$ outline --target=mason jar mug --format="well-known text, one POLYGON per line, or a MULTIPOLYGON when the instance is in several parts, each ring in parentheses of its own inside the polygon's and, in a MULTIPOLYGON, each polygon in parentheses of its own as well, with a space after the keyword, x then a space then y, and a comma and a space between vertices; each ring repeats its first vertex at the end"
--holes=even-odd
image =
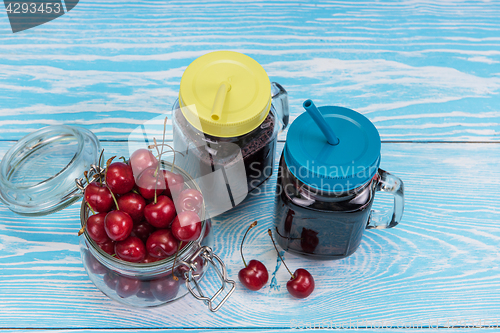
POLYGON ((301 255, 317 259, 341 259, 353 254, 360 245, 363 233, 366 228, 391 228, 397 225, 402 217, 404 205, 404 188, 402 180, 379 168, 381 143, 377 129, 366 117, 350 109, 330 106, 316 108, 311 101, 305 101, 304 106, 308 112, 301 114, 290 127, 280 161, 276 191, 274 222, 276 239, 283 249, 301 255), (388 212, 371 211, 377 190, 394 194, 394 208, 388 212))
POLYGON ((263 67, 250 57, 236 52, 219 51, 207 54, 193 61, 184 72, 180 85, 179 98, 173 107, 173 141, 175 150, 179 151, 178 163, 199 181, 202 191, 211 193, 209 200, 215 200, 207 204, 210 210, 211 216, 229 209, 244 200, 247 194, 259 186, 272 175, 276 148, 277 134, 288 126, 289 113, 287 92, 279 83, 271 83, 263 67))

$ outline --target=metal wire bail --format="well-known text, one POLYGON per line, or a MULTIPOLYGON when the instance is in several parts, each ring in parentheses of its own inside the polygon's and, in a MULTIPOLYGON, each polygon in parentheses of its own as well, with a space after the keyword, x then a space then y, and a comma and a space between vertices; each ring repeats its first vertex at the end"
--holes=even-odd
MULTIPOLYGON (((101 175, 104 173, 105 169, 99 166, 92 164, 88 174, 89 183, 90 183, 94 181, 100 177, 99 175, 101 175)), ((86 187, 89 185, 84 177, 81 178, 76 178, 75 181, 77 188, 84 192, 86 187)))
POLYGON ((226 267, 221 259, 217 255, 213 253, 211 248, 204 246, 199 249, 193 257, 194 259, 201 255, 208 263, 210 263, 222 282, 221 287, 213 296, 209 297, 204 295, 196 278, 199 276, 192 273, 197 268, 192 259, 188 264, 189 270, 186 274, 186 285, 189 291, 196 299, 204 301, 210 311, 215 312, 219 310, 232 294, 235 289, 235 281, 228 279, 226 267), (231 288, 221 301, 214 308, 214 302, 230 284, 231 288), (195 288, 191 287, 194 283, 195 288))

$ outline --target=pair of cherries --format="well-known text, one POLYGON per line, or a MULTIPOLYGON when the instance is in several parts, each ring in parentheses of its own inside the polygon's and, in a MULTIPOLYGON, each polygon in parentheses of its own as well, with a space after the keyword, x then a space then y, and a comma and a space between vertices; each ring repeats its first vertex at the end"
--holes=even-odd
MULTIPOLYGON (((247 266, 243 254, 243 243, 250 229, 257 225, 257 221, 254 221, 248 228, 241 242, 240 250, 243 262, 245 267, 239 271, 238 276, 241 283, 247 288, 254 291, 259 290, 267 283, 269 276, 266 266, 261 262, 257 260, 251 260, 247 266)), ((288 292, 294 297, 299 298, 306 298, 313 292, 315 285, 313 277, 307 270, 300 268, 298 269, 292 274, 280 254, 274 241, 271 230, 268 228, 268 233, 279 256, 291 276, 290 280, 286 284, 288 292)))
POLYGON ((203 203, 203 198, 200 192, 194 189, 184 189, 184 179, 182 175, 166 170, 160 170, 158 161, 148 149, 139 149, 134 152, 128 161, 111 163, 112 159, 108 161, 103 183, 101 175, 97 175, 98 181, 90 182, 85 190, 84 197, 88 205, 94 213, 87 219, 86 228, 89 235, 105 252, 126 261, 147 263, 166 258, 174 254, 190 241, 196 240, 201 234, 202 224, 198 215, 203 203))

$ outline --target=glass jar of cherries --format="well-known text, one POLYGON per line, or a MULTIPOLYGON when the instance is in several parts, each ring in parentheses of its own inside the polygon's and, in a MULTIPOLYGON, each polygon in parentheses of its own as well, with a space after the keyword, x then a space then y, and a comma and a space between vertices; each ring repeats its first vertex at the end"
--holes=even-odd
POLYGON ((133 307, 149 307, 170 303, 189 293, 206 304, 211 311, 217 311, 226 301, 234 290, 235 283, 227 278, 226 268, 221 259, 211 251, 211 222, 206 213, 206 204, 198 185, 188 173, 174 164, 162 160, 162 153, 155 157, 149 149, 136 149, 127 161, 109 160, 105 168, 102 162, 102 154, 99 141, 92 132, 75 126, 50 126, 34 132, 19 140, 4 156, 0 164, 0 199, 11 211, 28 216, 48 215, 63 209, 83 197, 80 212, 81 229, 80 246, 84 267, 95 286, 111 299, 133 307), (210 296, 200 284, 201 280, 211 268, 218 275, 220 289, 210 296))
MULTIPOLYGON (((152 173, 153 179, 162 179, 148 189, 144 184, 143 177, 137 177, 137 188, 117 198, 115 205, 119 208, 103 214, 92 210, 94 203, 87 193, 81 207, 81 221, 83 236, 80 240, 80 247, 84 266, 91 280, 99 290, 115 301, 134 307, 151 307, 165 304, 175 301, 189 293, 206 303, 211 311, 217 311, 227 299, 234 289, 234 281, 228 280, 225 267, 221 260, 212 252, 211 221, 206 217, 205 204, 198 186, 191 176, 182 169, 168 162, 163 161, 159 167, 150 167, 140 171, 141 175, 150 170, 156 170, 157 174, 152 173), (221 291, 225 289, 230 291, 217 301, 218 292, 211 298, 205 296, 200 290, 199 281, 211 265, 216 269, 222 282, 221 291), (110 219, 123 210, 134 220, 131 232, 123 231, 126 227, 118 216, 118 221, 110 219), (111 241, 104 236, 100 242, 101 223, 108 237, 112 237, 111 241), (129 233, 126 238, 120 237, 121 232, 129 233), (173 182, 171 177, 175 177, 182 181, 173 182), (229 283, 233 288, 226 289, 229 283), (93 221, 101 218, 102 222, 93 221)), ((93 179, 100 179, 100 174, 105 174, 109 188, 114 178, 108 176, 112 164, 105 169, 94 166, 92 170, 93 179)), ((95 182, 90 181, 85 189, 83 185, 84 181, 80 178, 77 185, 85 190, 95 182)), ((144 149, 146 155, 154 156, 144 149)))

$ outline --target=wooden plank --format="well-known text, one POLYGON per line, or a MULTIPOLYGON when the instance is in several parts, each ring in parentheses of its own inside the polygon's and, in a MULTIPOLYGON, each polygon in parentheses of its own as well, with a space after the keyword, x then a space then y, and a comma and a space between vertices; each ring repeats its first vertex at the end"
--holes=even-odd
MULTIPOLYGON (((203 333, 220 332, 222 329, 188 329, 190 330, 172 328, 174 329, 112 329, 112 332, 125 333, 145 333, 150 332, 161 333, 182 332, 203 333)), ((270 333, 281 332, 285 333, 296 332, 317 332, 318 328, 314 329, 304 328, 299 329, 224 329, 223 332, 232 333, 240 333, 238 332, 246 333, 253 332, 270 333)), ((417 331, 430 332, 434 331, 437 329, 442 329, 446 328, 446 332, 453 333, 461 333, 467 330, 463 328, 452 328, 431 326, 431 328, 402 329, 394 328, 389 328, 391 332, 396 331, 399 333, 408 333, 417 331)), ((66 333, 87 333, 102 332, 102 330, 82 329, 77 329, 69 330, 65 329, 59 330, 58 328, 57 332, 66 333)), ((378 329, 374 328, 364 329, 359 329, 354 326, 352 330, 363 333, 377 333, 388 332, 388 329, 378 329)), ((334 329, 322 328, 321 333, 335 333, 339 331, 339 329, 334 329)), ((43 330, 33 329, 29 332, 42 333, 51 333, 55 330, 43 330)), ((2 330, 6 333, 14 333, 19 332, 19 330, 2 330)), ((489 327, 480 326, 476 328, 487 329, 497 328, 497 326, 489 327)), ((470 329, 475 328, 472 323, 470 329)))
MULTIPOLYGON (((317 283, 316 291, 305 300, 291 299, 286 290, 287 273, 281 267, 276 274, 277 284, 271 288, 269 283, 259 292, 246 291, 238 281, 236 293, 219 312, 212 314, 198 301, 188 296, 169 306, 143 310, 126 308, 109 300, 92 285, 82 267, 76 233, 79 228, 78 205, 74 205, 61 212, 45 217, 34 218, 20 217, 0 205, 0 328, 125 328, 218 328, 255 328, 284 329, 303 323, 321 323, 326 321, 338 324, 359 320, 399 323, 435 321, 441 322, 462 320, 497 320, 500 312, 500 272, 498 268, 500 229, 500 207, 498 158, 500 151, 499 144, 458 144, 385 143, 382 148, 382 167, 401 177, 405 181, 406 207, 402 223, 394 229, 367 231, 358 251, 342 261, 313 261, 286 254, 287 263, 292 269, 302 267, 311 271, 317 283)), ((242 264, 239 252, 239 245, 247 225, 257 219, 259 224, 246 240, 246 259, 259 258, 273 274, 278 260, 265 230, 272 225, 273 200, 275 175, 263 187, 261 195, 250 198, 234 209, 214 219, 214 251, 220 255, 228 267, 230 277, 236 279, 242 264)), ((126 154, 126 143, 103 143, 107 151, 126 154)), ((0 157, 11 146, 13 142, 1 142, 0 157)))
POLYGON ((125 140, 132 129, 147 120, 169 110, 177 97, 179 80, 186 66, 197 57, 210 51, 225 49, 243 52, 253 57, 263 65, 272 79, 282 83, 289 92, 292 120, 302 112, 301 103, 307 98, 313 98, 318 105, 341 105, 355 109, 368 116, 379 129, 383 140, 500 141, 500 83, 499 4, 492 2, 406 2, 304 1, 179 1, 175 2, 117 1, 82 1, 69 13, 45 25, 12 35, 6 14, 0 14, 0 140, 16 140, 35 129, 52 124, 72 124, 85 126, 105 140, 125 140))

